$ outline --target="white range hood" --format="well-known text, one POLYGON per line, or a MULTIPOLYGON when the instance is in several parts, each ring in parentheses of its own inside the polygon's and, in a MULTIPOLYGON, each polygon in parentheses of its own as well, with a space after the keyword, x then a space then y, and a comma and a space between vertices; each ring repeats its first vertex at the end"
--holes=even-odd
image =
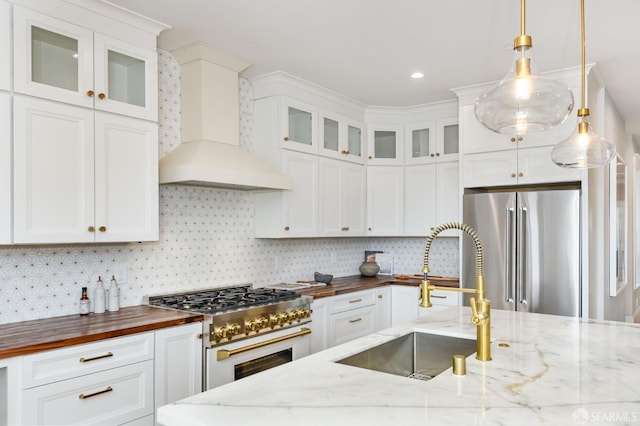
POLYGON ((250 65, 242 61, 203 43, 197 42, 171 52, 181 66, 181 95, 182 143, 159 161, 159 180, 161 184, 180 184, 245 190, 285 190, 293 188, 291 179, 281 173, 278 169, 240 147, 239 142, 239 114, 238 73, 250 65))

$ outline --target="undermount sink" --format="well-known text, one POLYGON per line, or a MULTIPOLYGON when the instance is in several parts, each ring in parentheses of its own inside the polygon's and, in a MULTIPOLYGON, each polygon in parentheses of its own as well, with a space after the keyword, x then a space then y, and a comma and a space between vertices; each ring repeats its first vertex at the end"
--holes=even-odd
POLYGON ((464 338, 420 332, 413 332, 337 361, 337 363, 423 380, 429 380, 452 366, 453 355, 461 354, 466 357, 476 352, 476 339, 464 338))

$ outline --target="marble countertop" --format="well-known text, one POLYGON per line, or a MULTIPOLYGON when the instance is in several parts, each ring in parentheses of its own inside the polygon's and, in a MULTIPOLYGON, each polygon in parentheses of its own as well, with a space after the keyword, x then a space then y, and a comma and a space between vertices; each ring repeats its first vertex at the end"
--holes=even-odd
POLYGON ((491 424, 563 425, 596 424, 640 424, 640 325, 496 310, 492 311, 492 362, 477 361, 474 354, 467 358, 467 375, 455 377, 449 369, 429 381, 422 381, 335 363, 339 359, 413 331, 475 337, 475 327, 471 325, 469 308, 454 307, 439 311, 413 322, 390 328, 160 408, 158 412, 159 423, 180 426, 215 424, 254 425, 304 424, 309 425, 413 425, 436 424, 456 425, 491 424))

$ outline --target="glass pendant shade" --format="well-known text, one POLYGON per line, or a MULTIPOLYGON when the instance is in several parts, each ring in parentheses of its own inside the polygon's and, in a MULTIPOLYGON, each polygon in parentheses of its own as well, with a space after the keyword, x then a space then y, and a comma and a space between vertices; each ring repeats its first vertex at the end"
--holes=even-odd
POLYGON ((614 144, 610 141, 601 137, 592 130, 587 120, 584 117, 578 125, 578 132, 574 134, 554 147, 551 153, 552 161, 559 166, 566 168, 576 168, 581 169, 598 167, 602 167, 611 161, 616 155, 616 149, 614 144))
POLYGON ((560 124, 566 119, 573 109, 574 103, 574 97, 569 87, 559 81, 538 75, 533 73, 531 67, 531 47, 526 45, 514 48, 515 56, 513 66, 503 80, 480 95, 475 104, 475 116, 486 127, 494 132, 506 134, 521 134, 546 130, 560 124))

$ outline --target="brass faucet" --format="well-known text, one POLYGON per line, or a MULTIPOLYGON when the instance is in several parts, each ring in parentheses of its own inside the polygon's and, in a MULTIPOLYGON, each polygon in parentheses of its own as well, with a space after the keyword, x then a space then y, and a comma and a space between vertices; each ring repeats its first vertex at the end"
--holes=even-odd
POLYGON ((474 293, 476 297, 469 300, 472 312, 471 322, 477 327, 477 352, 476 359, 483 361, 491 361, 490 344, 490 301, 485 298, 486 291, 484 281, 484 251, 482 243, 476 231, 468 225, 454 222, 450 222, 438 226, 426 240, 424 255, 423 274, 423 279, 420 286, 421 292, 421 301, 420 306, 428 308, 432 306, 430 295, 431 291, 436 290, 449 291, 467 293, 474 293), (431 285, 428 278, 429 268, 429 253, 431 245, 436 236, 443 231, 451 229, 457 229, 466 233, 473 241, 475 245, 476 280, 476 289, 443 287, 431 285))

